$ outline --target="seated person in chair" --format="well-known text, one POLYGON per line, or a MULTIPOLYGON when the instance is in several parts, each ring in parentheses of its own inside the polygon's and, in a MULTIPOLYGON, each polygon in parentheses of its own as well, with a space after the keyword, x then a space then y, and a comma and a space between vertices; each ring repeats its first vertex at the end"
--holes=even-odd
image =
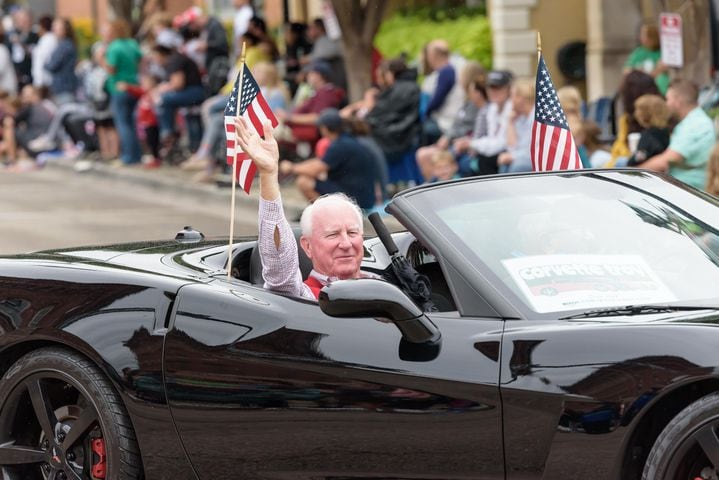
POLYGON ((260 181, 259 229, 258 247, 260 254, 265 288, 276 291, 306 298, 317 299, 321 287, 336 279, 347 279, 371 276, 359 271, 364 252, 363 243, 363 222, 361 210, 350 198, 343 194, 331 194, 320 198, 306 208, 301 218, 302 234, 300 244, 312 263, 313 270, 304 282, 299 267, 298 252, 295 238, 289 224, 284 216, 278 181, 278 171, 279 157, 278 146, 269 124, 264 125, 264 140, 241 118, 236 118, 235 123, 238 143, 256 165, 260 181))

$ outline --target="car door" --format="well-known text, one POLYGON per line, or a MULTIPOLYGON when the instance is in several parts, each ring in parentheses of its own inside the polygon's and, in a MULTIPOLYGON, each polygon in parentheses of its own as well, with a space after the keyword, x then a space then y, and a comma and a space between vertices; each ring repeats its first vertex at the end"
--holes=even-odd
POLYGON ((438 349, 407 345, 394 324, 371 318, 333 318, 323 314, 316 302, 282 296, 249 285, 218 280, 211 284, 185 286, 179 291, 170 328, 164 344, 164 374, 167 396, 179 435, 200 479, 233 478, 272 479, 357 479, 361 478, 484 479, 504 478, 500 401, 498 385, 500 346, 503 324, 502 320, 461 317, 456 311, 430 315, 442 336, 438 349))

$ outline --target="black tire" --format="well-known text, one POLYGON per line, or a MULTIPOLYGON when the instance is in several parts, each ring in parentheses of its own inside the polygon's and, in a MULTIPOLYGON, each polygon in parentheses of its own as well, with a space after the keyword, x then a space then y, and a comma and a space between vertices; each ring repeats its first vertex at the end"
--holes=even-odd
POLYGON ((648 456, 642 476, 642 480, 693 480, 697 478, 716 478, 711 476, 719 472, 719 392, 705 396, 691 404, 674 417, 660 434, 648 456))
POLYGON ((100 471, 104 465, 104 478, 115 480, 137 480, 143 478, 139 449, 129 416, 120 398, 103 374, 95 365, 71 351, 55 347, 41 349, 25 355, 9 368, 0 381, 0 478, 15 480, 78 479, 86 480, 101 478, 100 471), (103 448, 106 456, 103 463, 100 454, 103 448), (93 470, 99 477, 92 475, 93 470))

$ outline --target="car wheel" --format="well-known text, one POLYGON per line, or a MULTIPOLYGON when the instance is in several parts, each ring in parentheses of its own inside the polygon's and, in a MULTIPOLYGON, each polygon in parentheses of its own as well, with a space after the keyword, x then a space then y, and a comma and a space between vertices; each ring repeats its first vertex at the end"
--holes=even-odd
POLYGON ((674 417, 660 434, 648 456, 642 476, 642 480, 673 480, 716 479, 719 471, 719 393, 713 393, 702 398, 691 404, 674 417))
POLYGON ((82 480, 110 479, 126 480, 143 478, 139 450, 129 417, 119 396, 97 367, 77 354, 58 348, 47 348, 28 353, 11 366, 0 381, 0 477, 4 480, 82 480))

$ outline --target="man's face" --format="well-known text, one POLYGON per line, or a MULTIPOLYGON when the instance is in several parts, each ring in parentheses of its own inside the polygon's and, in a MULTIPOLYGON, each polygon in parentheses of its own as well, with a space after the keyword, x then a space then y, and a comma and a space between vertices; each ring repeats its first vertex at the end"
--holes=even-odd
POLYGON ((162 54, 158 52, 153 50, 151 54, 153 61, 162 66, 164 66, 166 63, 167 58, 162 54))
POLYGON ((363 257, 363 246, 362 225, 358 223, 358 217, 352 206, 345 203, 333 203, 320 205, 319 209, 313 212, 313 223, 311 235, 307 237, 301 237, 301 244, 307 255, 311 259, 314 269, 321 274, 342 279, 355 278, 359 276, 360 265, 363 257))
POLYGON ((671 113, 675 114, 679 113, 681 105, 681 99, 675 90, 671 88, 669 88, 666 95, 666 104, 671 113))
POLYGON ((311 71, 307 72, 307 82, 313 89, 317 89, 323 84, 324 80, 321 74, 315 71, 311 71))
POLYGON ((488 94, 488 98, 490 102, 500 104, 504 103, 509 97, 510 90, 508 86, 489 86, 487 90, 488 94))
POLYGON ((521 115, 527 114, 531 109, 531 105, 529 100, 515 90, 512 90, 510 98, 515 112, 521 115))
POLYGON ((30 15, 24 10, 19 10, 13 17, 14 24, 17 30, 28 30, 31 25, 30 15))
POLYGON ((307 33, 308 37, 312 40, 317 40, 322 34, 322 30, 321 32, 320 28, 313 24, 308 25, 307 33))
POLYGON ((20 95, 22 103, 28 105, 35 103, 37 99, 35 91, 33 87, 27 84, 21 91, 21 95, 20 95))
POLYGON ((476 106, 480 107, 484 106, 487 100, 482 92, 473 85, 471 85, 469 89, 469 98, 476 106))

